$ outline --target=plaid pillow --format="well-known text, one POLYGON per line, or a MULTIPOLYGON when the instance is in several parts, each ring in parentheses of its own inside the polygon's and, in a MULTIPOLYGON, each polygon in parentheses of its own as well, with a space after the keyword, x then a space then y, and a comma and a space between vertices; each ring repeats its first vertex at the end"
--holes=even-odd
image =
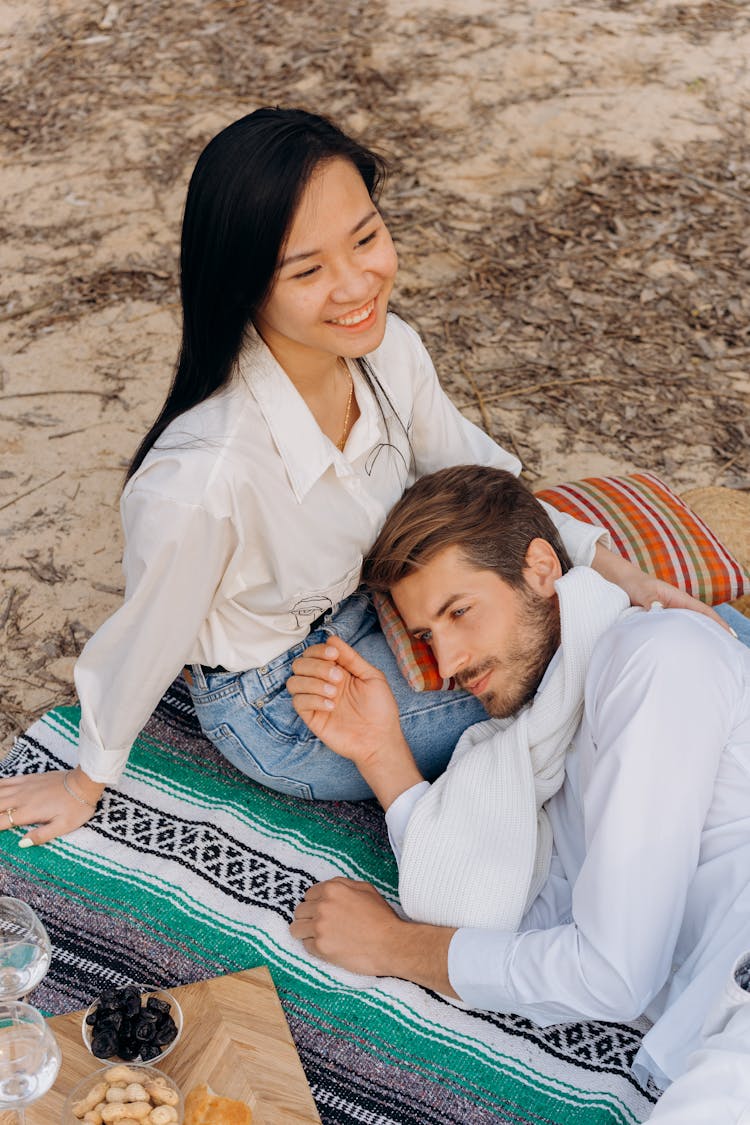
MULTIPOLYGON (((666 581, 708 604, 720 604, 750 593, 750 577, 700 518, 667 486, 652 473, 638 473, 627 476, 590 478, 537 492, 538 498, 582 521, 605 527, 610 533, 614 549, 642 570, 666 581)), ((405 678, 414 691, 440 690, 454 685, 440 677, 429 645, 410 636, 389 597, 375 594, 374 600, 382 630, 405 678)))
POLYGON ((537 492, 538 498, 583 521, 605 527, 610 532, 614 549, 645 572, 650 573, 709 605, 714 605, 733 600, 750 590, 750 577, 709 528, 668 486, 650 472, 620 477, 594 477, 537 492))
POLYGON ((373 600, 378 616, 381 628, 403 674, 412 689, 418 691, 443 690, 454 686, 453 680, 447 681, 440 677, 434 657, 428 644, 409 634, 390 597, 380 593, 373 593, 373 600))

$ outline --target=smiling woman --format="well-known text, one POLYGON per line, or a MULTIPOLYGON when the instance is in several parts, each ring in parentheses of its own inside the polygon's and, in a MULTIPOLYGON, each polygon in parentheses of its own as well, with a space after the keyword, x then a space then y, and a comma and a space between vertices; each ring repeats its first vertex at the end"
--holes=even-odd
POLYGON ((344 360, 372 352, 383 340, 388 304, 398 264, 391 237, 358 171, 348 160, 337 158, 321 163, 307 185, 291 225, 273 288, 256 317, 256 328, 309 407, 322 431, 342 449, 350 427, 358 419, 359 408, 353 396, 353 381, 344 360))
MULTIPOLYGON (((75 669, 81 708, 78 766, 74 771, 0 780, 0 827, 37 825, 19 842, 26 847, 69 831, 89 819, 106 784, 118 782, 133 742, 171 681, 184 668, 201 728, 231 763, 261 784, 306 798, 357 799, 373 795, 353 764, 328 751, 297 715, 286 687, 292 663, 303 650, 336 633, 385 674, 397 699, 401 726, 422 774, 431 779, 443 769, 461 732, 484 715, 480 702, 465 692, 414 693, 403 679, 380 628, 370 599, 359 587, 361 563, 393 505, 416 478, 445 466, 477 462, 519 472, 520 463, 462 416, 444 394, 420 338, 387 309, 398 261, 377 203, 386 168, 376 155, 324 118, 296 109, 262 108, 232 124, 211 140, 199 158, 188 188, 181 244, 182 339, 175 375, 161 412, 134 455, 123 494, 125 600, 88 642, 75 669)), ((600 530, 555 513, 553 519, 574 562, 606 567, 647 603, 665 592, 597 545, 600 530)))

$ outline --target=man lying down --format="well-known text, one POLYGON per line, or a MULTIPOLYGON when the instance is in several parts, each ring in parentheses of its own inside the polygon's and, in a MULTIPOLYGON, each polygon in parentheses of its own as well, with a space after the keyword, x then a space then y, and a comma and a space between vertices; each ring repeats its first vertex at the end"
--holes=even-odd
POLYGON ((479 696, 491 718, 464 733, 446 773, 431 786, 421 778, 399 727, 398 712, 384 677, 336 636, 297 659, 289 686, 301 717, 332 750, 354 761, 382 804, 399 869, 404 921, 370 885, 338 878, 312 887, 297 908, 291 931, 312 953, 358 973, 403 977, 480 1009, 518 1013, 541 1024, 587 1019, 628 1020, 644 1012, 654 1021, 634 1062, 636 1075, 670 1087, 650 1119, 663 1125, 750 1122, 750 651, 703 615, 677 610, 631 610, 623 593, 585 566, 572 568, 546 512, 514 476, 498 470, 474 466, 449 469, 417 481, 392 511, 365 565, 365 580, 375 590, 389 590, 409 631, 430 643, 442 675, 479 696))

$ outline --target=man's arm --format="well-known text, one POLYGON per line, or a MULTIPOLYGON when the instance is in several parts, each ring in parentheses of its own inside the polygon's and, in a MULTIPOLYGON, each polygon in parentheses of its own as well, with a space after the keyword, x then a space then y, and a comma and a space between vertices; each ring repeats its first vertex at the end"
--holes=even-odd
POLYGON ((455 930, 405 921, 398 917, 382 896, 369 884, 339 878, 312 886, 297 908, 290 928, 292 935, 302 941, 309 953, 356 973, 375 976, 390 976, 412 981, 448 996, 457 997, 448 978, 448 949, 455 930))
MULTIPOLYGON (((335 752, 353 761, 386 811, 399 796, 424 781, 401 731, 397 706, 384 674, 366 662, 339 637, 331 637, 326 645, 312 646, 292 665, 294 674, 287 683, 295 708, 315 735, 335 752)), ((336 878, 312 886, 296 909, 290 931, 313 955, 359 974, 400 977, 455 997, 448 978, 448 947, 454 931, 413 923, 400 918, 371 884, 336 878)))
POLYGON ((385 810, 403 792, 423 780, 400 727, 398 708, 385 676, 337 636, 332 636, 325 645, 312 646, 292 664, 294 675, 286 682, 296 710, 314 734, 336 753, 353 761, 385 810))

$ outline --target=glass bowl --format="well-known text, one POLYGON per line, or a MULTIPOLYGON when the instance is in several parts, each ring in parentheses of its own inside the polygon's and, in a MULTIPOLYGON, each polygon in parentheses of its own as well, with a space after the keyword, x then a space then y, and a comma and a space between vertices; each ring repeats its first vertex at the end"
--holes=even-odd
POLYGON ((153 1107, 170 1103, 176 1115, 161 1113, 161 1118, 172 1117, 165 1125, 179 1125, 183 1122, 184 1102, 181 1091, 174 1081, 161 1071, 147 1065, 118 1064, 114 1066, 105 1066, 91 1073, 74 1087, 67 1096, 62 1112, 61 1125, 81 1125, 86 1104, 90 1110, 105 1100, 104 1093, 114 1085, 120 1086, 124 1095, 138 1096, 139 1092, 133 1089, 128 1090, 129 1078, 145 1090, 153 1107), (167 1092, 162 1096, 148 1092, 152 1084, 167 1092), (117 1075, 120 1070, 129 1071, 130 1075, 117 1075), (113 1083, 113 1077, 119 1080, 113 1083))
MULTIPOLYGON (((142 1018, 138 1022, 145 1024, 152 1021, 156 1031, 156 1045, 160 1046, 159 1054, 142 1059, 140 1054, 134 1058, 129 1058, 118 1053, 116 1028, 112 1032, 112 1054, 105 1056, 95 1054, 93 1043, 93 1028, 88 1019, 100 1008, 102 997, 98 998, 85 1012, 82 1022, 82 1033, 83 1041, 90 1053, 105 1065, 117 1065, 122 1064, 139 1067, 146 1065, 156 1066, 174 1049, 181 1037, 183 1026, 183 1013, 178 1001, 172 993, 164 989, 140 984, 134 984, 107 991, 122 995, 126 989, 135 990, 140 994, 140 1014, 150 1011, 156 1012, 156 1018, 148 1021, 142 1018), (172 1040, 163 1044, 158 1044, 159 1031, 158 1027, 159 1007, 165 1004, 169 1005, 169 1013, 178 1031, 172 1040)), ((141 1035, 136 1034, 136 1040, 148 1048, 155 1039, 147 1037, 150 1029, 147 1025, 141 1035)))
POLYGON ((27 903, 15 898, 2 896, 0 900, 0 997, 6 1000, 21 999, 33 990, 44 977, 50 964, 51 946, 48 935, 41 921, 27 903))
POLYGON ((61 1051, 48 1023, 36 1009, 21 1001, 2 1001, 0 1005, 0 1121, 16 1120, 16 1114, 4 1114, 3 1110, 22 1109, 18 1121, 23 1121, 22 1107, 30 1104, 45 1094, 55 1082, 61 1063, 61 1051))

